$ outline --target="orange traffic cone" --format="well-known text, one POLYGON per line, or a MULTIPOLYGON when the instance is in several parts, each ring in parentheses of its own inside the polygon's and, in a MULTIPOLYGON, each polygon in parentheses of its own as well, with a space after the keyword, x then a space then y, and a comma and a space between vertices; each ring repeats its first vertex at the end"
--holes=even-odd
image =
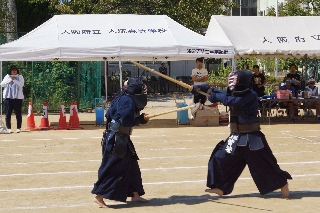
POLYGON ((60 116, 58 125, 57 129, 60 130, 64 130, 68 129, 66 121, 66 116, 65 111, 64 104, 62 101, 60 112, 60 116))
POLYGON ((50 128, 49 124, 48 115, 47 102, 44 102, 43 107, 41 122, 40 127, 39 125, 38 129, 43 130, 49 130, 50 128))
POLYGON ((70 108, 70 116, 69 125, 69 129, 82 129, 84 128, 80 126, 80 124, 78 114, 77 104, 76 102, 72 102, 70 108))
POLYGON ((28 111, 27 126, 25 129, 26 130, 36 130, 36 128, 35 123, 33 110, 32 106, 32 102, 29 102, 28 111))

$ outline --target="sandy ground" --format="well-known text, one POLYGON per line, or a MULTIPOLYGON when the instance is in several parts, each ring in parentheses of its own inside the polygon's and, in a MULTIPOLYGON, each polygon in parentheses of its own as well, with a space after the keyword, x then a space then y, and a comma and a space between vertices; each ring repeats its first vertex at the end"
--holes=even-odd
MULTIPOLYGON (((93 196, 90 192, 97 177, 97 170, 100 164, 101 156, 101 148, 100 144, 102 133, 105 127, 95 126, 95 113, 80 113, 79 118, 84 130, 59 130, 35 131, 0 135, 0 212, 85 212, 167 212, 244 212, 248 213, 263 212, 319 212, 320 182, 319 178, 320 150, 319 123, 313 120, 299 119, 296 124, 289 123, 287 119, 271 120, 271 126, 266 122, 262 124, 262 131, 266 136, 270 146, 282 169, 287 171, 294 177, 289 182, 291 192, 290 199, 280 199, 280 192, 276 191, 264 196, 259 194, 247 168, 244 171, 237 182, 231 195, 220 197, 204 192, 206 188, 207 165, 211 152, 217 143, 228 136, 228 127, 224 126, 210 127, 195 127, 192 120, 190 125, 176 125, 177 114, 173 113, 153 118, 148 124, 134 128, 132 138, 140 159, 139 163, 146 193, 144 197, 150 200, 147 204, 128 203, 124 204, 115 203, 108 209, 100 209, 93 201, 93 196)), ((153 113, 175 109, 176 106, 171 96, 152 96, 144 112, 153 113)), ((60 116, 56 114, 49 114, 49 120, 56 125, 60 116)), ((40 122, 40 116, 35 116, 37 126, 40 122)), ((23 116, 23 129, 26 125, 26 116, 23 116)), ((191 97, 187 96, 186 103, 191 104, 191 97)), ((220 111, 226 110, 224 106, 219 106, 220 111)), ((13 116, 13 130, 16 130, 13 116)))

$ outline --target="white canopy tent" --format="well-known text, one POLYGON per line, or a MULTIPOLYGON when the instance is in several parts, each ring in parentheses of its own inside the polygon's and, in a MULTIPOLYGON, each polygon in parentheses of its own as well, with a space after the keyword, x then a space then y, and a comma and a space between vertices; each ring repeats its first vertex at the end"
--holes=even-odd
POLYGON ((57 15, 24 36, 17 40, 0 46, 0 61, 49 61, 53 60, 66 61, 119 61, 120 73, 121 79, 121 62, 129 59, 139 61, 169 61, 194 59, 198 57, 213 58, 232 58, 234 54, 234 49, 230 42, 223 43, 205 37, 186 28, 165 15, 103 14, 87 14, 83 15, 57 15))
POLYGON ((279 17, 257 16, 258 17, 248 16, 217 16, 212 16, 207 30, 206 37, 210 38, 214 38, 222 42, 230 42, 234 45, 236 57, 268 57, 291 58, 299 58, 303 57, 320 58, 320 30, 317 24, 320 24, 320 16, 301 16, 279 17))
MULTIPOLYGON (((207 38, 186 28, 165 15, 145 15, 123 14, 85 14, 83 15, 56 15, 35 29, 19 39, 9 43, 4 44, 0 46, 0 61, 50 61, 54 60, 63 61, 105 61, 106 68, 106 61, 119 61, 120 79, 120 86, 122 86, 122 81, 121 62, 130 59, 134 61, 169 61, 194 59, 199 57, 212 58, 233 58, 234 54, 234 48, 229 41, 222 43, 216 40, 207 38)), ((107 77, 105 73, 105 84, 107 92, 107 77)))
POLYGON ((129 59, 143 61, 168 61, 194 59, 198 57, 215 58, 232 58, 234 53, 232 44, 229 42, 221 43, 216 40, 207 38, 186 28, 165 15, 102 14, 87 14, 83 15, 56 15, 29 33, 17 40, 0 46, 0 61, 48 61, 52 60, 75 61, 116 61, 129 59))

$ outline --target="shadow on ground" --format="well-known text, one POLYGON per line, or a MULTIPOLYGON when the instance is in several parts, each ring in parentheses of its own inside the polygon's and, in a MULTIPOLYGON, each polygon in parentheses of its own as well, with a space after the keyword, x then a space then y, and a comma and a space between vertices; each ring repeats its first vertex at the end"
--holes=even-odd
POLYGON ((262 211, 267 211, 265 212, 272 211, 272 210, 262 208, 258 208, 247 205, 240 205, 236 204, 228 203, 226 198, 231 198, 228 196, 224 197, 212 196, 208 195, 196 196, 179 196, 175 195, 168 198, 155 198, 148 201, 150 202, 144 203, 138 203, 128 202, 127 204, 110 206, 110 208, 115 209, 131 208, 145 206, 160 206, 173 205, 180 204, 191 205, 195 205, 207 202, 211 202, 216 203, 221 205, 232 206, 241 207, 245 209, 252 209, 262 211))
MULTIPOLYGON (((276 198, 281 199, 281 192, 273 192, 263 196, 258 193, 243 194, 224 196, 221 197, 217 196, 204 195, 198 196, 182 196, 174 195, 170 197, 166 198, 155 198, 151 199, 146 203, 140 203, 130 202, 130 200, 127 204, 113 205, 109 207, 115 209, 125 208, 129 208, 145 206, 161 206, 178 204, 193 205, 199 204, 207 202, 213 202, 221 205, 232 206, 240 207, 244 209, 251 209, 268 212, 273 210, 265 208, 258 208, 243 204, 243 205, 228 203, 228 199, 234 198, 247 197, 255 197, 263 199, 272 199, 276 198)), ((312 197, 316 198, 320 197, 320 191, 291 191, 289 200, 300 199, 307 197, 312 197)))

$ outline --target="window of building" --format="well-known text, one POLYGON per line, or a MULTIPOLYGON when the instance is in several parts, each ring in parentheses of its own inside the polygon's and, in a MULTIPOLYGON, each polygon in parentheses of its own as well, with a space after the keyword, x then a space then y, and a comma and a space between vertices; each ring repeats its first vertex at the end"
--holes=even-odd
MULTIPOLYGON (((232 1, 240 5, 241 5, 241 16, 257 16, 257 0, 234 0, 232 1)), ((232 16, 240 16, 240 6, 237 8, 233 8, 232 11, 232 16)))

